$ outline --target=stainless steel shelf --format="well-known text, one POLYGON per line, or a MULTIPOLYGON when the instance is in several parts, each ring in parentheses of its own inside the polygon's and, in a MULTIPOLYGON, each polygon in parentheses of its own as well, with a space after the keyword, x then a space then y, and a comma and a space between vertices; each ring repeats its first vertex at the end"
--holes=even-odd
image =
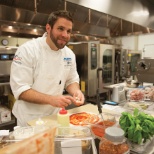
POLYGON ((3 123, 0 124, 0 130, 5 129, 9 129, 7 130, 13 131, 14 126, 16 126, 16 120, 14 116, 13 116, 11 120, 12 121, 10 121, 3 123))
POLYGON ((1 127, 15 123, 15 118, 12 118, 11 121, 5 122, 6 123, 1 123, 0 126, 1 127))

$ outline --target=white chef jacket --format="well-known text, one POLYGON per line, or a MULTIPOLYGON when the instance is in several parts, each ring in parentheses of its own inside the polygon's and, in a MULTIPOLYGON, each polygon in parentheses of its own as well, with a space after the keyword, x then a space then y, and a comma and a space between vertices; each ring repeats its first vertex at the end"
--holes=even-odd
POLYGON ((57 113, 59 109, 50 105, 35 104, 27 102, 22 100, 18 100, 20 94, 25 91, 31 88, 40 92, 54 96, 55 95, 59 95, 63 93, 64 87, 66 87, 70 84, 75 82, 79 83, 79 76, 76 70, 76 65, 75 54, 66 46, 62 49, 55 51, 51 50, 51 49, 46 42, 46 34, 44 36, 27 42, 19 47, 15 55, 11 66, 10 83, 12 91, 16 99, 14 106, 12 111, 15 116, 22 124, 22 125, 26 125, 27 121, 41 117, 57 113))

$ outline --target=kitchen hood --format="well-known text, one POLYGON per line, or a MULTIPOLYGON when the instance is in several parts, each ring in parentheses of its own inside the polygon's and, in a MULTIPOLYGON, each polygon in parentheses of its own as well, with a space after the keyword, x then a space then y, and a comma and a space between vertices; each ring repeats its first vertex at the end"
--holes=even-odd
POLYGON ((48 0, 45 1, 41 0, 33 0, 29 1, 21 0, 11 0, 7 1, 3 0, 5 1, 0 1, 0 35, 3 36, 10 36, 8 35, 19 37, 35 37, 42 36, 45 31, 45 27, 47 19, 49 15, 52 11, 59 10, 63 10, 65 9, 71 12, 73 15, 74 20, 73 35, 77 34, 81 34, 91 36, 104 38, 120 36, 124 36, 134 34, 139 34, 150 33, 154 32, 154 19, 153 21, 154 16, 153 9, 154 5, 153 0, 109 0, 105 1, 99 0, 48 0), (141 11, 143 9, 142 16, 135 16, 131 14, 136 11, 141 11), (145 14, 143 17, 147 10, 149 14, 145 14), (11 25, 12 29, 9 28, 11 25))
POLYGON ((138 24, 145 27, 150 27, 148 28, 154 29, 154 9, 153 11, 154 4, 153 0, 109 0, 105 1, 101 0, 66 0, 69 2, 74 3, 81 6, 89 8, 93 10, 96 10, 100 12, 105 13, 109 15, 114 16, 127 21, 138 24))
POLYGON ((100 37, 104 36, 102 37, 110 37, 110 32, 109 28, 105 27, 101 27, 96 25, 88 24, 90 23, 85 23, 81 28, 80 30, 79 28, 80 33, 82 34, 94 36, 100 37))

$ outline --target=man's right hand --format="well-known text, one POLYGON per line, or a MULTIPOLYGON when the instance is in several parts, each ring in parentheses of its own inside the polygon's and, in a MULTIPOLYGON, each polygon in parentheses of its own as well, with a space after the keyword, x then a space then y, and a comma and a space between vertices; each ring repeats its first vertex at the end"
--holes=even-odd
POLYGON ((56 96, 52 96, 52 99, 50 104, 55 107, 64 108, 71 104, 73 101, 74 103, 74 98, 72 96, 66 95, 60 95, 56 96))

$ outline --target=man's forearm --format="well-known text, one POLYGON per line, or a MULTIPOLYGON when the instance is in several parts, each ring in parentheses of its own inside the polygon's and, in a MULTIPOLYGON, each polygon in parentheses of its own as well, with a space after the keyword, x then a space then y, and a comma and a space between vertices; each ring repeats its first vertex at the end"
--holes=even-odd
POLYGON ((40 104, 50 104, 49 100, 53 99, 52 98, 52 96, 35 91, 37 90, 30 89, 22 93, 19 97, 20 100, 23 100, 31 103, 40 104))
POLYGON ((73 96, 76 91, 79 90, 80 90, 79 84, 77 83, 72 83, 74 84, 70 84, 66 89, 66 90, 69 94, 73 96))

